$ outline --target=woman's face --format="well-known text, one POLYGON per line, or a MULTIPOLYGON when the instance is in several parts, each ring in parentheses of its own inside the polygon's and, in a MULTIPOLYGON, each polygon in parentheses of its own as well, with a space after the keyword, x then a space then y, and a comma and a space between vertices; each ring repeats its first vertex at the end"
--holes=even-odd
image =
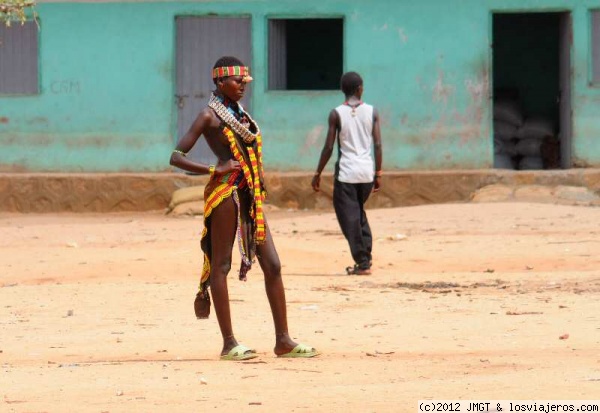
POLYGON ((217 82, 220 92, 229 99, 236 102, 243 98, 245 91, 246 83, 243 79, 243 76, 228 76, 230 77, 223 78, 217 82))

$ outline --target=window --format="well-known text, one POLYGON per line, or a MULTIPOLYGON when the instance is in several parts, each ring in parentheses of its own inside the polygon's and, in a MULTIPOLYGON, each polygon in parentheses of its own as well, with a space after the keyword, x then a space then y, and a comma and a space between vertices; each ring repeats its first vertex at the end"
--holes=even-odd
POLYGON ((343 19, 269 19, 269 90, 339 90, 339 80, 342 74, 343 66, 343 19))
POLYGON ((19 95, 26 95, 37 94, 39 90, 38 81, 38 37, 37 24, 31 20, 22 25, 17 22, 10 27, 0 24, 0 94, 19 95))
POLYGON ((591 41, 592 47, 592 83, 600 83, 600 10, 593 10, 592 13, 592 37, 591 41))

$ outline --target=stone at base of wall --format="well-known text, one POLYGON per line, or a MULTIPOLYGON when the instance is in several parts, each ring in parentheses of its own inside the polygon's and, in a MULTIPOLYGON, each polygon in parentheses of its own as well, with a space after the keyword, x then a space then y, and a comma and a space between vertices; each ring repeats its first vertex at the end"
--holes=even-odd
MULTIPOLYGON (((99 173, 71 174, 49 173, 0 173, 0 212, 111 212, 161 210, 166 209, 175 190, 185 187, 205 184, 207 176, 192 176, 179 173, 117 173, 103 174, 99 173)), ((409 171, 386 172, 382 181, 382 189, 379 193, 372 195, 367 204, 369 208, 377 208, 468 201, 476 190, 491 184, 522 185, 543 185, 554 186, 563 185, 585 187, 600 195, 600 169, 574 169, 555 171, 516 171, 490 170, 409 171)), ((311 186, 312 173, 287 173, 267 172, 265 176, 269 203, 280 208, 307 209, 332 209, 332 175, 324 174, 321 181, 321 192, 314 193, 311 186)))

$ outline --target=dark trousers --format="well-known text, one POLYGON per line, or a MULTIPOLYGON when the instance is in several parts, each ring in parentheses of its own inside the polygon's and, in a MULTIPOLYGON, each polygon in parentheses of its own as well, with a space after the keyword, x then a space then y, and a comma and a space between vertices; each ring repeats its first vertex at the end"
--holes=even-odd
POLYGON ((364 208, 364 204, 368 199, 373 187, 373 183, 364 183, 354 184, 339 182, 336 178, 334 182, 333 203, 338 221, 342 231, 349 244, 352 256, 356 265, 361 269, 367 269, 371 267, 372 255, 372 236, 371 231, 364 208))

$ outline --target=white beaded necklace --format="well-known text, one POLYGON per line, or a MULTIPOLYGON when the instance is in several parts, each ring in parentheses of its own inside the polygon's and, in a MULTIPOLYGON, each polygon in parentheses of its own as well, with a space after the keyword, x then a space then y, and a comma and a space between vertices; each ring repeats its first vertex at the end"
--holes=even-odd
POLYGON ((244 142, 249 144, 255 141, 260 132, 258 126, 248 113, 244 111, 245 114, 256 129, 256 133, 252 133, 248 128, 243 125, 231 114, 227 108, 216 95, 212 93, 209 101, 208 106, 214 110, 218 117, 234 130, 237 134, 241 136, 244 142))

